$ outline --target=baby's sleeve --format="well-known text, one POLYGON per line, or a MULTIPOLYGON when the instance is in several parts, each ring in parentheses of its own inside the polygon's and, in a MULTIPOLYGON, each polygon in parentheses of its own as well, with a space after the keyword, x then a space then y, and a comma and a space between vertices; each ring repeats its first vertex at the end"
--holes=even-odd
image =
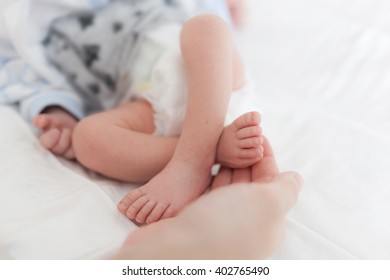
POLYGON ((46 107, 53 106, 59 106, 66 110, 77 118, 80 119, 84 117, 83 106, 82 100, 78 94, 69 90, 60 89, 52 86, 21 59, 17 57, 9 58, 4 58, 0 57, 0 103, 11 105, 17 108, 21 114, 27 121, 31 121, 33 117, 42 112, 46 107))

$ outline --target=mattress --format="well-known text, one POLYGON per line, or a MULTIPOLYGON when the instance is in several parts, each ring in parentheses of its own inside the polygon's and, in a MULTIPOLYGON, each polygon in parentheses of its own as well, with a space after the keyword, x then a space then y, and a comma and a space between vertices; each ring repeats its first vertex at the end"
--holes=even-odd
MULTIPOLYGON (((237 37, 255 83, 258 94, 253 103, 263 116, 263 130, 273 145, 281 171, 298 170, 305 179, 305 186, 296 206, 288 216, 285 239, 272 259, 390 259, 390 223, 387 215, 390 211, 390 3, 385 0, 295 0, 263 0, 249 2, 251 14, 248 28, 237 37)), ((54 156, 41 147, 31 127, 25 123, 13 108, 0 105, 0 243, 3 251, 0 255, 15 259, 94 259, 103 258, 116 250, 130 232, 138 227, 116 211, 116 203, 135 186, 106 179, 84 169, 76 163, 67 161, 54 156)))

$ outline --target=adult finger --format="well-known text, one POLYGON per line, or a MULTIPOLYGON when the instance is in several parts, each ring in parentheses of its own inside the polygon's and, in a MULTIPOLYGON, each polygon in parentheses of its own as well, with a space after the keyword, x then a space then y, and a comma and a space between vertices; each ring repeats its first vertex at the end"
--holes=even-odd
POLYGON ((276 197, 280 206, 282 210, 286 213, 294 206, 297 200, 299 194, 303 186, 304 181, 301 175, 295 172, 286 172, 278 175, 270 182, 272 190, 276 192, 276 197))
POLYGON ((252 181, 257 182, 267 182, 271 180, 280 173, 279 169, 276 162, 272 148, 268 140, 265 136, 263 136, 264 140, 263 145, 264 152, 263 153, 263 157, 259 162, 252 166, 252 181))
POLYGON ((232 173, 233 173, 232 169, 225 167, 221 167, 221 168, 219 172, 215 177, 211 186, 211 190, 213 190, 221 187, 230 185, 232 182, 232 173))
POLYGON ((251 182, 251 168, 242 168, 240 169, 235 169, 233 170, 232 183, 247 183, 251 182))

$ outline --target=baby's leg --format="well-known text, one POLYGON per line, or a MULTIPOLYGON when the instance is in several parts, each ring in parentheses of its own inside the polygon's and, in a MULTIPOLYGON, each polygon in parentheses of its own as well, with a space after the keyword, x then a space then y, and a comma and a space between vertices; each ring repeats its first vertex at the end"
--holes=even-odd
POLYGON ((164 168, 171 158, 177 143, 178 139, 173 137, 161 137, 151 134, 155 131, 153 116, 153 111, 150 105, 144 101, 138 101, 129 103, 110 111, 94 115, 83 120, 76 126, 73 136, 73 146, 77 160, 86 167, 113 179, 131 182, 146 182, 156 175, 164 168))
MULTIPOLYGON (((128 103, 118 108, 91 116, 81 121, 76 127, 73 135, 72 144, 75 150, 78 161, 88 168, 99 173, 111 178, 123 181, 144 183, 150 180, 164 168, 172 157, 178 141, 177 137, 162 137, 153 135, 154 130, 153 111, 149 104, 144 101, 137 101, 128 103)), ((259 154, 246 154, 247 150, 239 148, 247 142, 235 139, 253 125, 258 125, 258 115, 254 113, 248 113, 241 116, 225 129, 221 137, 223 149, 218 149, 217 159, 231 159, 232 164, 241 164, 256 160, 259 154), (238 153, 236 158, 231 153, 238 153)), ((235 168, 226 163, 226 166, 235 168)))
POLYGON ((127 195, 118 206, 120 211, 140 223, 150 223, 165 218, 172 217, 187 204, 202 194, 211 182, 210 170, 216 158, 217 144, 224 127, 224 120, 233 87, 244 80, 241 66, 235 52, 229 28, 224 21, 213 15, 202 15, 194 18, 185 24, 181 36, 181 47, 188 80, 188 101, 183 130, 172 159, 164 170, 147 184, 127 195))

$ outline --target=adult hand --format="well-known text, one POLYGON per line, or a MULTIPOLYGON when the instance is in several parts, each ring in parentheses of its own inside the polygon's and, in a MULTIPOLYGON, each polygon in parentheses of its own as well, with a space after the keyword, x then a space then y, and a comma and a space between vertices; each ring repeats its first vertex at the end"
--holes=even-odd
POLYGON ((244 183, 255 182, 262 183, 269 182, 276 177, 280 173, 274 155, 272 148, 267 138, 263 136, 264 140, 263 145, 264 151, 264 155, 262 159, 254 165, 250 167, 243 169, 233 169, 222 166, 218 174, 214 179, 211 189, 214 190, 221 187, 226 186, 237 183, 244 183))
POLYGON ((231 184, 234 179, 233 173, 220 174, 217 180, 228 184, 215 187, 212 191, 201 197, 184 209, 177 217, 161 221, 141 228, 130 235, 121 250, 114 258, 123 259, 261 259, 268 258, 280 244, 284 233, 285 219, 287 214, 295 204, 300 190, 303 184, 302 176, 294 172, 289 172, 280 174, 271 148, 267 140, 265 140, 265 155, 261 162, 250 168, 250 176, 246 176, 245 180, 253 182, 231 184))

